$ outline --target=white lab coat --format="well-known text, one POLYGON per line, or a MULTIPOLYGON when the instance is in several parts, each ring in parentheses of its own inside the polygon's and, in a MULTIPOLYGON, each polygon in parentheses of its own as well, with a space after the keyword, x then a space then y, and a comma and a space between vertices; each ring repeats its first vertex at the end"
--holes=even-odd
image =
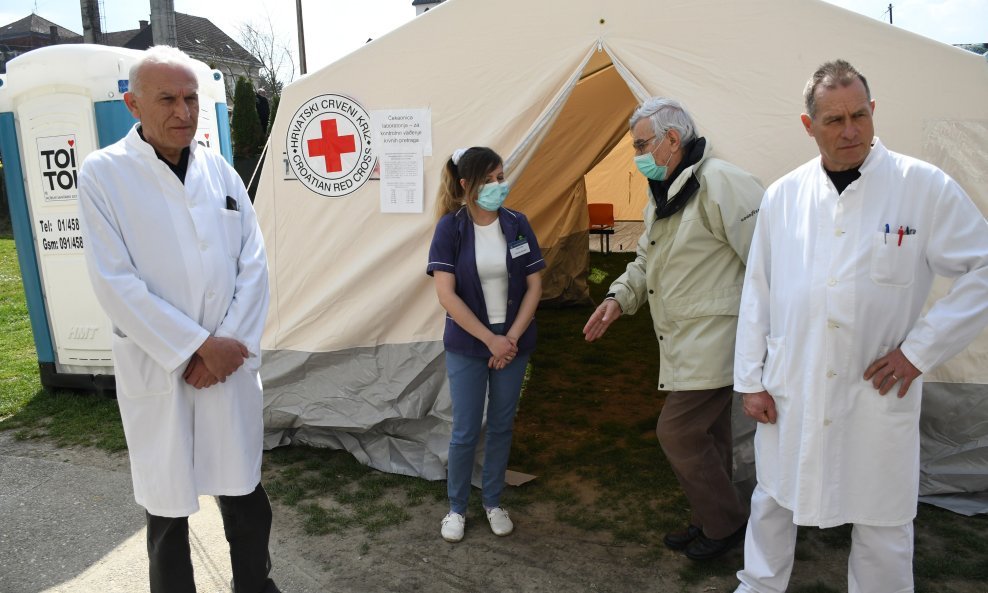
POLYGON ((735 390, 750 393, 766 390, 774 397, 778 412, 777 424, 758 424, 755 440, 757 479, 764 489, 793 514, 795 523, 825 527, 848 523, 884 526, 907 524, 916 514, 919 466, 919 420, 922 380, 915 381, 904 399, 896 398, 898 387, 883 398, 862 375, 875 359, 898 347, 919 370, 927 372, 959 352, 980 333, 988 321, 988 223, 955 181, 933 165, 886 150, 877 138, 858 178, 839 196, 817 158, 780 179, 766 190, 748 260, 740 313, 735 362, 735 390), (935 274, 956 278, 951 291, 920 317, 935 274), (916 233, 904 235, 899 246, 898 226, 916 233))
POLYGON ((79 174, 80 211, 89 274, 98 300, 113 324, 112 341, 118 400, 129 450, 136 501, 155 516, 184 517, 198 510, 197 495, 245 495, 259 484, 263 433, 259 343, 268 304, 267 265, 262 239, 248 195, 235 171, 217 154, 193 143, 184 185, 139 135, 135 126, 124 139, 87 157, 79 174), (181 379, 191 356, 209 335, 238 339, 252 355, 226 382, 197 391, 181 379), (237 200, 239 211, 227 209, 227 195, 237 200))

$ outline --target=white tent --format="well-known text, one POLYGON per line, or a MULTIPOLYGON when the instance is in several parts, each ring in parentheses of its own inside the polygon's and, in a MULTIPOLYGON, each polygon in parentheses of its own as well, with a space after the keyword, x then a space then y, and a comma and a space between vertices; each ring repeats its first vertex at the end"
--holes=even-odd
MULTIPOLYGON (((716 154, 770 182, 818 153, 799 122, 803 83, 820 63, 840 56, 866 74, 877 102, 876 131, 887 147, 943 166, 988 213, 988 64, 983 58, 816 0, 582 0, 576 3, 560 0, 450 0, 397 30, 285 88, 259 184, 256 206, 270 257, 272 302, 264 339, 268 446, 293 439, 348 449, 363 461, 388 471, 443 478, 450 419, 442 352, 443 315, 424 269, 434 223, 434 198, 442 165, 454 148, 488 144, 504 156, 511 189, 507 204, 529 215, 547 257, 546 298, 564 302, 587 301, 586 177, 626 135, 627 119, 640 97, 659 94, 680 99, 693 114, 716 154), (429 108, 433 154, 424 158, 425 214, 383 214, 380 210, 380 181, 370 180, 342 197, 326 197, 285 173, 318 116, 320 96, 342 94, 365 110, 429 108)), ((944 382, 929 391, 951 395, 973 385, 980 395, 988 394, 988 336, 928 379, 944 382)), ((947 409, 941 413, 988 416, 988 398, 959 398, 969 410, 947 409)), ((343 157, 342 168, 361 169, 360 150, 375 151, 357 129, 357 152, 343 157)), ((626 147, 618 156, 609 185, 628 184, 621 176, 631 155, 626 147)), ((618 199, 628 200, 626 189, 613 190, 618 199)), ((982 464, 979 489, 988 489, 982 464)))

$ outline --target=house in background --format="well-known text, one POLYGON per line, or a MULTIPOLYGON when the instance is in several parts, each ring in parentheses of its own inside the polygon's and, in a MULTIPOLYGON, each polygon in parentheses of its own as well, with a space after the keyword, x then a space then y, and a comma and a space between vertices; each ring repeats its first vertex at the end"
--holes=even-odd
MULTIPOLYGON (((237 77, 242 76, 250 77, 256 89, 261 83, 260 69, 263 65, 237 42, 206 18, 175 12, 171 7, 171 2, 154 0, 152 4, 152 21, 141 20, 137 29, 105 33, 100 30, 98 12, 94 18, 89 20, 86 35, 102 44, 140 50, 162 43, 175 46, 224 74, 229 102, 231 106, 237 77), (156 24, 160 34, 155 35, 156 24)), ((0 73, 6 72, 6 61, 36 48, 67 43, 84 43, 84 37, 36 14, 32 14, 24 18, 0 27, 0 73)))
MULTIPOLYGON (((238 43, 206 18, 175 12, 174 17, 177 47, 192 57, 205 63, 224 74, 229 103, 231 104, 237 77, 244 76, 250 78, 257 89, 261 84, 260 69, 262 64, 238 43)), ((154 36, 154 24, 142 19, 137 29, 105 33, 105 44, 143 51, 156 44, 154 36)))
POLYGON ((0 73, 6 72, 6 62, 22 54, 37 48, 66 43, 83 43, 83 36, 33 13, 21 19, 0 27, 0 73))
POLYGON ((416 16, 420 15, 425 12, 441 4, 445 0, 413 0, 412 4, 416 9, 416 16))
POLYGON ((980 55, 988 56, 988 43, 978 43, 976 44, 958 44, 955 46, 964 49, 980 55))

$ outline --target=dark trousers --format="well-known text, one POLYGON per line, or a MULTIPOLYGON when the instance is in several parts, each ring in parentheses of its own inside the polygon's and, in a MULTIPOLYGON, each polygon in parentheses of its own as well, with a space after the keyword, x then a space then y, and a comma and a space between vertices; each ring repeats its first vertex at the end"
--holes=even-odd
MULTIPOLYGON (((229 544, 235 593, 277 593, 278 589, 268 576, 271 566, 268 547, 272 518, 271 508, 265 489, 259 484, 252 493, 242 496, 218 496, 218 505, 223 519, 225 535, 229 544)), ((146 512, 150 586, 151 593, 195 593, 187 517, 158 517, 146 512)))
POLYGON ((732 386, 717 389, 668 392, 657 425, 657 437, 691 506, 691 522, 702 529, 707 538, 724 539, 745 524, 748 514, 746 506, 740 499, 733 485, 732 476, 733 465, 731 420, 732 386))

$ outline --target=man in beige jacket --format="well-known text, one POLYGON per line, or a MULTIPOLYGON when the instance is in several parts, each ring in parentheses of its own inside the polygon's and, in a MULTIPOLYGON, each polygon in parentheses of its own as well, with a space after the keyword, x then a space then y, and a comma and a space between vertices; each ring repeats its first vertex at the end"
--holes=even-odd
POLYGON ((662 447, 691 505, 691 520, 684 529, 665 535, 665 545, 697 561, 719 557, 743 539, 747 517, 746 505, 739 498, 732 484, 731 408, 735 335, 746 260, 764 187, 748 173, 724 161, 710 157, 711 145, 698 135, 691 115, 675 100, 653 97, 637 108, 630 120, 636 164, 649 181, 649 201, 644 212, 645 230, 638 242, 636 259, 627 266, 626 272, 611 285, 609 294, 592 315, 583 330, 588 342, 596 341, 622 313, 632 314, 648 303, 660 349, 659 390, 668 391, 655 431, 662 447))

